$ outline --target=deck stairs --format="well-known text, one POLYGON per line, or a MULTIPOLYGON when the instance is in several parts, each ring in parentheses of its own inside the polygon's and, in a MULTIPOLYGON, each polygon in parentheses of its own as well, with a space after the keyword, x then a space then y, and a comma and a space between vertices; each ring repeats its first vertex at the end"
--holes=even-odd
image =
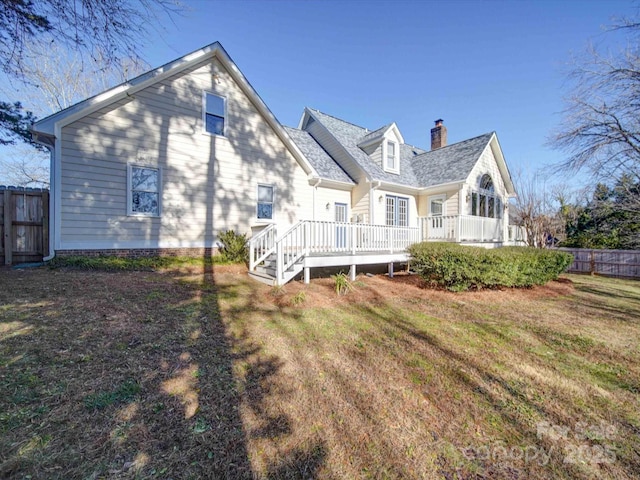
POLYGON ((269 225, 250 239, 249 246, 250 259, 249 274, 252 278, 270 285, 284 285, 304 271, 305 281, 308 281, 310 268, 348 265, 355 276, 355 266, 365 264, 381 264, 407 260, 406 247, 419 241, 420 233, 418 228, 333 222, 311 221, 303 220, 294 225, 282 235, 278 237, 275 225, 269 225))

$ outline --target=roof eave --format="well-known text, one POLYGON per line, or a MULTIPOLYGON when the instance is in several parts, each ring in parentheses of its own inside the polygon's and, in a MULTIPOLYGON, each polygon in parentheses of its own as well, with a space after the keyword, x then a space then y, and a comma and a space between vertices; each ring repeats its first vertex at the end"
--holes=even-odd
POLYGON ((508 166, 504 157, 496 132, 493 132, 492 136, 489 143, 495 156, 504 181, 507 192, 509 197, 515 197, 516 195, 515 188, 509 171, 508 166))
POLYGON ((50 135, 55 135, 56 126, 61 128, 108 105, 133 94, 169 76, 178 73, 191 66, 213 57, 217 58, 223 65, 274 130, 301 166, 307 175, 318 176, 316 171, 286 132, 280 123, 218 41, 139 76, 134 79, 81 102, 37 122, 33 125, 32 132, 50 135))
POLYGON ((68 124, 101 108, 141 89, 166 77, 182 70, 209 57, 214 57, 219 50, 226 53, 219 42, 215 42, 209 45, 170 62, 162 66, 142 74, 137 77, 64 109, 34 123, 32 131, 53 135, 56 123, 68 124))

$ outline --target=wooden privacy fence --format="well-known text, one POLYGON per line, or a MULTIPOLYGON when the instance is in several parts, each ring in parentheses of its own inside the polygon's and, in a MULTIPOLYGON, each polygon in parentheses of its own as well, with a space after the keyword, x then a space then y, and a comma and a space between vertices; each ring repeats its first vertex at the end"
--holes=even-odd
POLYGON ((43 257, 49 255, 49 190, 40 189, 0 186, 0 258, 4 258, 4 265, 15 263, 41 261, 43 257))
POLYGON ((561 250, 570 253, 574 256, 574 261, 568 271, 574 273, 586 273, 617 277, 621 277, 640 278, 640 250, 610 250, 590 249, 558 248, 561 250))

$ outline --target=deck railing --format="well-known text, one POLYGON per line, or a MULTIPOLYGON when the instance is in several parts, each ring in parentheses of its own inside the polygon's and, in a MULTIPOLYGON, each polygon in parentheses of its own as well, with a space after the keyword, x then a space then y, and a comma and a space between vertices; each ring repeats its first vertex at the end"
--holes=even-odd
MULTIPOLYGON (((393 253, 403 251, 409 246, 422 240, 419 228, 415 227, 402 227, 322 221, 300 221, 275 241, 275 249, 277 256, 277 273, 279 277, 304 256, 316 254, 354 254, 368 252, 386 252, 393 253)), ((255 266, 266 257, 257 256, 255 262, 255 266)))
POLYGON ((322 221, 301 221, 294 225, 281 236, 277 238, 275 225, 270 225, 251 238, 249 243, 250 269, 252 271, 272 254, 276 253, 276 274, 279 280, 292 273, 288 271, 306 255, 355 255, 361 253, 396 253, 404 251, 412 244, 428 240, 479 242, 489 242, 512 241, 520 238, 520 232, 508 228, 509 238, 504 240, 503 220, 466 215, 438 216, 420 218, 419 227, 405 227, 322 221))
POLYGON ((467 215, 445 215, 441 216, 432 216, 420 218, 422 237, 426 240, 459 241, 475 241, 479 242, 498 241, 503 241, 503 220, 491 218, 467 215))
POLYGON ((255 270, 255 267, 265 260, 270 255, 275 251, 276 239, 276 228, 275 224, 271 224, 252 237, 249 242, 249 264, 250 262, 249 270, 251 271, 255 270))

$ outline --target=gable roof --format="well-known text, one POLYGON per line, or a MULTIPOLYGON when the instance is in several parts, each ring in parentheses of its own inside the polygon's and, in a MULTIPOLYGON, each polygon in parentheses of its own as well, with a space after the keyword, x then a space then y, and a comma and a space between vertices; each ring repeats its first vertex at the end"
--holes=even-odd
POLYGON ((429 151, 406 144, 400 144, 400 174, 388 173, 371 159, 360 147, 382 136, 392 127, 397 128, 393 123, 372 131, 337 118, 314 109, 306 108, 304 113, 322 124, 325 128, 355 161, 364 172, 369 180, 418 189, 423 189, 451 183, 466 181, 472 170, 486 148, 491 147, 494 154, 508 193, 515 194, 514 188, 495 132, 488 133, 434 150, 429 151))
POLYGON ((294 128, 285 126, 284 128, 317 172, 320 178, 354 185, 355 183, 349 176, 321 146, 316 141, 308 132, 294 128))
POLYGON ((131 95, 172 75, 177 74, 196 64, 215 57, 224 67, 274 131, 301 166, 310 177, 318 177, 317 173, 288 135, 284 128, 267 106, 219 42, 215 42, 211 44, 148 72, 42 119, 36 122, 32 127, 32 132, 34 140, 48 146, 54 146, 56 138, 56 130, 70 123, 86 116, 127 96, 131 95))
POLYGON ((413 159, 412 164, 415 173, 422 187, 428 187, 460 181, 465 181, 495 133, 491 132, 476 137, 420 154, 413 159))
POLYGON ((425 151, 402 143, 400 150, 400 174, 394 174, 386 172, 369 157, 359 146, 363 137, 369 134, 369 130, 337 118, 314 109, 306 108, 305 112, 321 123, 326 129, 342 146, 356 162, 370 180, 381 181, 388 183, 417 188, 421 188, 411 166, 411 161, 414 149, 418 154, 425 151))
POLYGON ((404 140, 395 122, 392 122, 366 135, 359 140, 358 146, 362 148, 366 146, 382 140, 389 130, 394 130, 397 136, 401 143, 404 143, 404 140))

